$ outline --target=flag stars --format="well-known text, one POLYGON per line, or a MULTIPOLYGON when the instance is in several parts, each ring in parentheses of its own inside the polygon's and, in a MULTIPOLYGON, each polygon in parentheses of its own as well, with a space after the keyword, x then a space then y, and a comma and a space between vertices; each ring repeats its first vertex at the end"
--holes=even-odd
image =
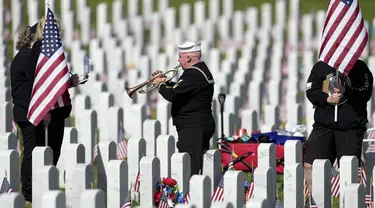
POLYGON ((46 22, 44 28, 44 32, 42 40, 42 50, 43 48, 42 53, 47 56, 49 57, 53 55, 62 45, 61 37, 60 37, 57 24, 55 19, 52 13, 50 12, 49 11, 47 17, 46 22))

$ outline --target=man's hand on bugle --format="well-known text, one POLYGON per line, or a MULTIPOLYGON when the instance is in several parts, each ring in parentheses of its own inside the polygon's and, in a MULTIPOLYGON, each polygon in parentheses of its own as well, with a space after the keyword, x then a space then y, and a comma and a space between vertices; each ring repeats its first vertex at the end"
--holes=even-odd
POLYGON ((159 70, 155 70, 157 71, 152 72, 152 76, 154 77, 158 77, 153 80, 153 84, 157 85, 166 81, 166 75, 163 74, 163 71, 159 70))
POLYGON ((153 72, 152 73, 153 78, 154 76, 158 76, 162 78, 165 78, 166 76, 167 75, 162 75, 163 73, 163 71, 159 70, 157 70, 153 72))

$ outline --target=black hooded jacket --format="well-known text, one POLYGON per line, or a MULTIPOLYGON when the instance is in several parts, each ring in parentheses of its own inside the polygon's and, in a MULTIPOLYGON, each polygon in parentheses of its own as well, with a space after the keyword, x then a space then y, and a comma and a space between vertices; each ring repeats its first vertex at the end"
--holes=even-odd
POLYGON ((338 106, 337 122, 334 121, 335 105, 327 103, 328 94, 322 91, 323 81, 333 77, 336 75, 336 70, 328 65, 321 61, 315 64, 307 81, 306 92, 307 97, 314 106, 315 110, 314 116, 315 124, 336 130, 346 130, 355 128, 366 129, 367 119, 367 102, 371 99, 373 88, 373 77, 371 72, 367 66, 363 61, 358 60, 353 67, 347 76, 340 74, 340 79, 345 87, 344 97, 338 106))

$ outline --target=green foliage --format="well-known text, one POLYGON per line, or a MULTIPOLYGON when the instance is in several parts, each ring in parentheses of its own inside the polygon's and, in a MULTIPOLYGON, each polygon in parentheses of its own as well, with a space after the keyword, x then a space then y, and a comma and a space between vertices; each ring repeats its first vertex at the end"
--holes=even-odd
POLYGON ((131 207, 134 208, 132 207, 136 207, 140 205, 139 202, 135 201, 132 201, 131 203, 131 207))
POLYGON ((157 108, 152 108, 151 111, 151 119, 156 119, 157 114, 156 109, 157 108))
POLYGON ((75 116, 71 116, 70 118, 72 127, 75 127, 75 116))

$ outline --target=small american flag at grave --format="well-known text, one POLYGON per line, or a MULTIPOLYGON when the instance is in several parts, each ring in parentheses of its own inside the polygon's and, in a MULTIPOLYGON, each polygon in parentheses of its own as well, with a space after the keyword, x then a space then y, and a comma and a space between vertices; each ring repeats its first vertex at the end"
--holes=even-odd
POLYGON ((159 208, 169 208, 168 201, 168 199, 166 195, 165 191, 162 191, 159 204, 158 207, 159 208))
POLYGON ((123 160, 127 157, 127 148, 128 150, 127 144, 127 140, 125 138, 125 132, 121 121, 120 125, 118 141, 117 150, 117 157, 118 159, 123 160))
MULTIPOLYGON (((331 175, 332 173, 331 182, 331 195, 334 197, 338 198, 340 195, 340 176, 338 171, 337 171, 335 167, 338 167, 334 165, 331 169, 331 175)), ((335 163, 336 165, 338 164, 336 163, 335 163)))
POLYGON ((246 196, 246 200, 248 200, 252 198, 253 198, 254 194, 254 171, 253 171, 249 185, 248 191, 246 196))
POLYGON ((131 191, 129 191, 128 195, 123 206, 120 208, 130 208, 131 206, 131 191))
POLYGON ((213 195, 212 196, 212 202, 221 201, 223 201, 224 197, 224 173, 223 173, 217 186, 214 191, 213 195))
POLYGON ((0 194, 5 193, 9 193, 13 192, 12 187, 11 189, 10 184, 7 178, 5 177, 4 177, 0 190, 0 194))
POLYGON ((93 164, 95 164, 96 158, 98 154, 99 148, 98 144, 99 142, 98 133, 98 129, 96 129, 95 134, 95 143, 93 149, 93 164))

